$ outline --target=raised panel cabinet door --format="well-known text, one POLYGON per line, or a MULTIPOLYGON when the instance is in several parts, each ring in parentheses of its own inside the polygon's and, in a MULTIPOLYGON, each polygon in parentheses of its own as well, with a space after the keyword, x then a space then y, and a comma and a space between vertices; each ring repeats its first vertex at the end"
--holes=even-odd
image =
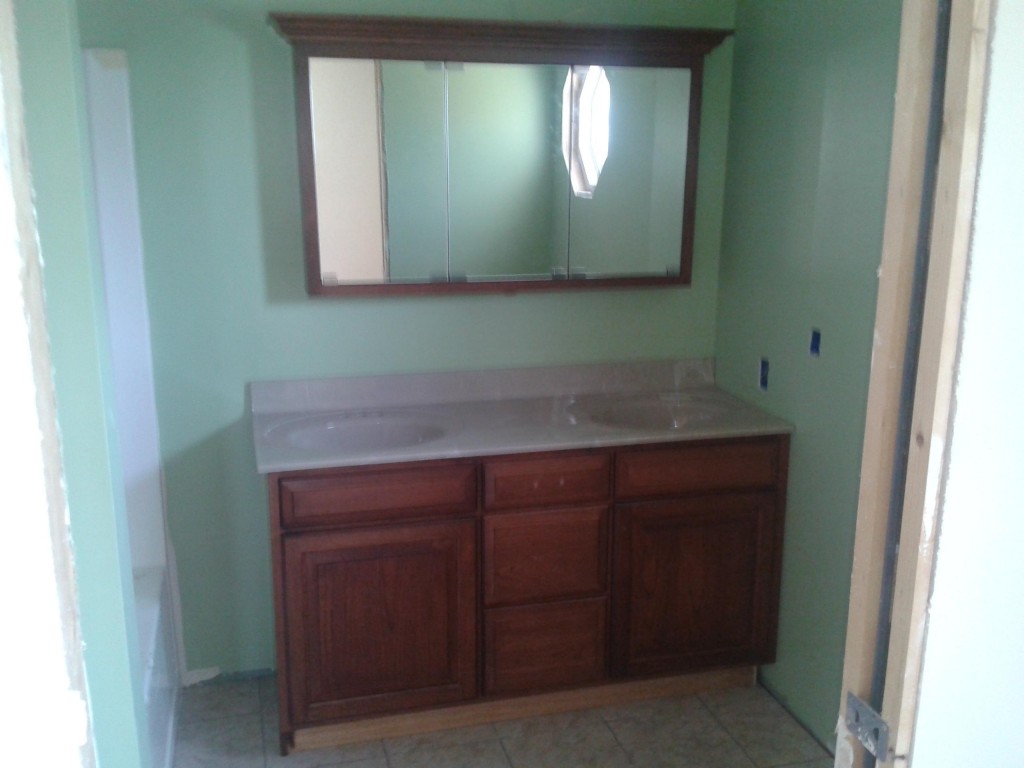
POLYGON ((769 662, 774 657, 774 629, 777 603, 775 570, 778 566, 775 527, 780 517, 773 492, 701 496, 621 505, 614 510, 612 665, 615 675, 644 675, 686 671, 720 665, 769 662))
POLYGON ((349 717, 461 701, 477 694, 476 521, 457 520, 329 533, 291 535, 284 543, 285 613, 289 659, 289 703, 294 724, 303 725, 349 717))

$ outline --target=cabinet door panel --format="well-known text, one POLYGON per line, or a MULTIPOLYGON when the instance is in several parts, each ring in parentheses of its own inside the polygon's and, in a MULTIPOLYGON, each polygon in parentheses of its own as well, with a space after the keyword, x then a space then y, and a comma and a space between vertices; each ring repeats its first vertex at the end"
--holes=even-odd
POLYGON ((493 605, 561 598, 595 596, 607 590, 607 507, 589 507, 578 509, 566 509, 492 515, 485 517, 483 554, 485 603, 493 605))
POLYGON ((326 534, 293 536, 284 541, 286 616, 292 682, 291 705, 294 722, 299 725, 351 716, 462 700, 476 695, 476 633, 475 522, 464 520, 326 534))
POLYGON ((485 692, 492 694, 522 693, 596 682, 605 678, 606 652, 606 598, 602 598, 489 610, 485 615, 485 692))
POLYGON ((623 505, 616 508, 613 601, 614 620, 612 657, 615 674, 653 674, 729 663, 758 663, 770 661, 774 653, 772 629, 776 503, 773 493, 697 497, 623 505))

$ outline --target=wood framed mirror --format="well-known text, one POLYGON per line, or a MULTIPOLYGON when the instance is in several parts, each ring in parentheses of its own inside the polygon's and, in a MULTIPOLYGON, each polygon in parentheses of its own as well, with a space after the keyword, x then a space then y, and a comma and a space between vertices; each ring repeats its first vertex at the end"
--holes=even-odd
POLYGON ((399 18, 271 14, 271 22, 293 47, 307 292, 314 296, 442 294, 690 284, 693 257, 703 64, 705 55, 731 34, 729 30, 577 26, 399 18))

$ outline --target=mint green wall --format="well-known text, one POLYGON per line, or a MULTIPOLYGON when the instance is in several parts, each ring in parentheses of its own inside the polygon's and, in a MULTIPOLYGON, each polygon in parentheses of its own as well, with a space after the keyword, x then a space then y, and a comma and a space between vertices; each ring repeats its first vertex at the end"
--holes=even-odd
POLYGON ((778 663, 762 669, 762 679, 822 741, 831 743, 838 711, 861 451, 882 232, 899 29, 900 4, 885 0, 845 3, 816 0, 739 1, 717 337, 718 378, 723 387, 795 423, 790 472, 778 663), (763 356, 771 360, 770 388, 762 394, 757 387, 758 361, 763 356), (809 357, 808 344, 812 327, 822 330, 821 357, 809 357))
POLYGON ((448 69, 450 244, 452 274, 474 277, 492 275, 549 274, 552 262, 566 259, 564 246, 557 255, 549 251, 554 204, 552 176, 561 170, 560 152, 556 140, 560 116, 555 115, 556 89, 551 87, 554 66, 469 63, 448 69))
POLYGON ((447 275, 447 209, 444 123, 444 74, 440 67, 426 67, 422 62, 402 61, 381 62, 381 110, 383 117, 387 197, 389 274, 396 279, 420 279, 447 275))
POLYGON ((678 273, 681 242, 681 211, 683 207, 691 71, 648 68, 607 67, 612 107, 609 128, 610 140, 609 153, 592 198, 570 197, 569 265, 592 274, 619 274, 637 271, 664 275, 670 266, 678 273))
POLYGON ((691 289, 456 297, 444 299, 309 300, 303 286, 290 48, 265 23, 266 10, 478 15, 499 18, 730 27, 736 5, 730 0, 651 3, 641 0, 494 0, 467 3, 456 0, 291 0, 164 0, 158 3, 121 0, 79 0, 83 42, 128 50, 158 407, 167 483, 169 523, 180 572, 186 650, 190 669, 219 666, 226 671, 266 668, 274 664, 265 488, 254 468, 245 387, 250 380, 708 355, 714 352, 718 259, 732 52, 729 41, 708 60, 694 281, 691 289))
POLYGON ((143 705, 125 500, 118 459, 117 431, 113 421, 113 396, 101 274, 95 230, 81 76, 81 64, 75 8, 70 0, 17 0, 15 8, 27 138, 44 275, 46 307, 71 530, 88 693, 95 748, 100 768, 149 766, 143 705))

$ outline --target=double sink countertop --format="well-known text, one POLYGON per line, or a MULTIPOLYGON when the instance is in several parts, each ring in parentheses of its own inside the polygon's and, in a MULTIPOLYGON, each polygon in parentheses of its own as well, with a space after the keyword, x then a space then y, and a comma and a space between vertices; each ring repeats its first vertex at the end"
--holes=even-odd
POLYGON ((254 382, 250 386, 254 442, 259 473, 322 468, 702 439, 790 433, 793 426, 715 387, 711 360, 684 360, 424 374, 409 374, 295 381, 254 382))

